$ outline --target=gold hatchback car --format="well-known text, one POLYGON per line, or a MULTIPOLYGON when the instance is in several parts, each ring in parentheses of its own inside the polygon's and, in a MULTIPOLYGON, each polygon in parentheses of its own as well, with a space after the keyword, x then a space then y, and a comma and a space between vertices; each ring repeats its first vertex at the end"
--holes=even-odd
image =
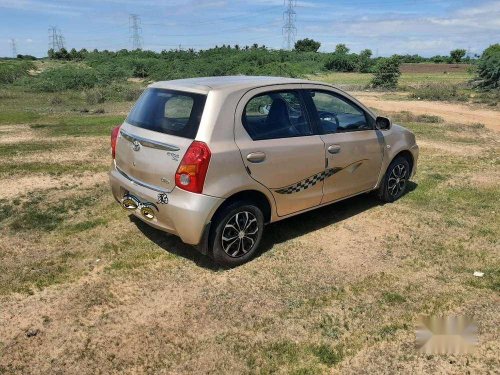
POLYGON ((333 86, 318 82, 288 78, 236 76, 186 79, 153 83, 146 89, 122 125, 112 130, 111 141, 113 160, 110 177, 113 195, 123 207, 153 227, 178 236, 187 244, 196 245, 202 253, 210 255, 218 263, 225 266, 239 266, 254 256, 261 240, 265 224, 276 221, 353 196, 375 190, 382 201, 391 202, 404 195, 408 180, 415 174, 418 152, 414 134, 384 117, 379 117, 357 100, 333 86))

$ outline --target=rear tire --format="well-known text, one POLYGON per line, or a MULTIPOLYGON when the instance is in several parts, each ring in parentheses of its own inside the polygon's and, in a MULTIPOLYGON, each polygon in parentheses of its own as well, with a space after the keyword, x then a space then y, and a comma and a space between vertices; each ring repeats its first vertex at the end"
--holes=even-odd
POLYGON ((401 156, 394 159, 389 166, 383 178, 378 191, 378 198, 384 202, 390 203, 395 201, 401 197, 405 193, 411 172, 409 163, 407 159, 401 156))
POLYGON ((213 225, 209 240, 209 244, 214 261, 218 264, 225 267, 234 267, 245 263, 251 259, 255 255, 261 240, 264 226, 264 217, 262 211, 258 207, 251 203, 238 201, 231 204, 221 210, 216 216, 213 221, 213 225))

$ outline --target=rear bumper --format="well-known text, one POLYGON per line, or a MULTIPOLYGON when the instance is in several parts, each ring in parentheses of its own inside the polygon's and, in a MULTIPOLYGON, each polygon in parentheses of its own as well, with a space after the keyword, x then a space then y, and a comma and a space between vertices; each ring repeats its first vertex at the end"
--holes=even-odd
POLYGON ((205 195, 188 192, 178 188, 174 188, 171 192, 167 193, 168 203, 158 204, 158 191, 139 185, 121 174, 115 169, 114 164, 109 174, 109 178, 112 192, 117 202, 121 202, 124 196, 128 194, 132 195, 137 198, 142 203, 153 203, 156 207, 155 217, 149 220, 142 215, 139 208, 130 212, 151 226, 169 233, 179 236, 184 243, 194 245, 198 245, 202 239, 203 233, 207 224, 209 223, 215 211, 223 201, 223 199, 205 195))

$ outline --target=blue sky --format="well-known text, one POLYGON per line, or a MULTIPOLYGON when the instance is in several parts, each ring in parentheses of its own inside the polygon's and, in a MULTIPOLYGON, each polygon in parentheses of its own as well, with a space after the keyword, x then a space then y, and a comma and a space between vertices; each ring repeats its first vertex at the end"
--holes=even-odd
MULTIPOLYGON (((65 38, 67 47, 114 50, 131 47, 128 16, 131 12, 141 16, 144 48, 153 50, 172 49, 176 47, 202 49, 216 45, 229 44, 249 45, 256 43, 274 48, 283 48, 282 30, 284 5, 282 0, 84 0, 0 0, 0 56, 11 56, 10 39, 16 39, 18 53, 44 56, 48 48, 48 27, 54 24, 61 30, 65 38)), ((451 49, 458 48, 470 49, 470 53, 479 53, 491 44, 500 42, 500 0, 301 0, 297 0, 297 39, 308 37, 318 40, 322 43, 321 51, 332 51, 337 43, 346 43, 355 53, 367 47, 382 56, 398 53, 416 53, 426 56, 448 53, 451 49)))

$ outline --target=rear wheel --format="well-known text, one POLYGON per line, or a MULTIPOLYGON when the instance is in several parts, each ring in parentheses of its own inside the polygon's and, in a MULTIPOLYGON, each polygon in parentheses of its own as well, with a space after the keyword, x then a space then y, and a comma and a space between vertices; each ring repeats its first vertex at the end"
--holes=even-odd
POLYGON ((409 163, 404 157, 398 157, 392 161, 388 168, 379 188, 378 195, 381 200, 385 202, 393 202, 401 197, 405 193, 410 175, 411 174, 409 163))
POLYGON ((262 211, 256 206, 250 203, 240 202, 235 202, 222 210, 213 221, 213 230, 209 239, 213 257, 216 262, 222 266, 231 267, 240 265, 251 259, 255 254, 260 243, 262 236, 264 224, 264 217, 262 211))

